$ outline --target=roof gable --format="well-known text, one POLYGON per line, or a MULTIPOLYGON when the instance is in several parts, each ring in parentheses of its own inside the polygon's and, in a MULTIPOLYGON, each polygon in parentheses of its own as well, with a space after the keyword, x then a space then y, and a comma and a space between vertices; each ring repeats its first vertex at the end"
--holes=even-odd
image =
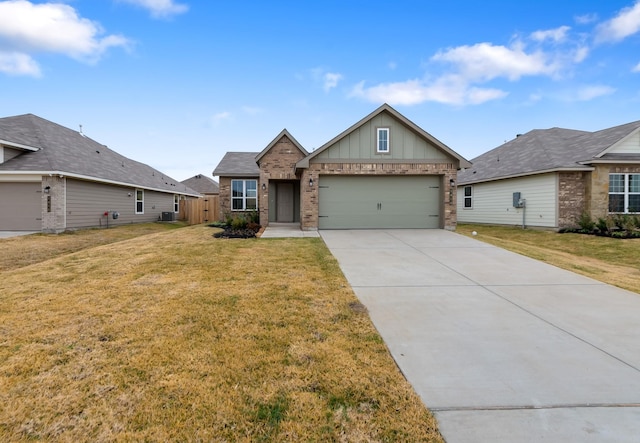
MULTIPOLYGON (((595 157, 600 158, 608 154, 626 154, 624 155, 633 154, 640 155, 640 125, 637 125, 638 121, 630 124, 632 129, 629 133, 616 141, 611 145, 595 156, 595 157)), ((624 125, 620 127, 613 128, 608 132, 613 133, 612 137, 614 140, 619 137, 620 132, 621 133, 627 132, 629 125, 624 125)))
POLYGON ((470 166, 469 162, 444 144, 405 117, 386 103, 374 111, 323 145, 298 163, 297 167, 306 169, 313 160, 320 160, 333 158, 342 160, 349 159, 355 160, 370 159, 382 160, 375 155, 375 147, 376 127, 390 127, 390 144, 391 148, 389 154, 385 154, 384 161, 395 160, 453 160, 459 163, 461 168, 470 166))
POLYGON ((259 163, 263 156, 267 154, 283 137, 287 137, 298 150, 305 156, 310 155, 302 146, 289 132, 286 128, 285 128, 255 157, 255 162, 259 163))
POLYGON ((0 139, 7 140, 37 148, 37 151, 29 151, 8 160, 0 165, 0 173, 52 173, 70 176, 81 179, 98 181, 127 186, 132 186, 165 192, 180 193, 191 195, 199 195, 195 191, 150 166, 130 159, 89 138, 78 132, 31 114, 0 119, 0 139))

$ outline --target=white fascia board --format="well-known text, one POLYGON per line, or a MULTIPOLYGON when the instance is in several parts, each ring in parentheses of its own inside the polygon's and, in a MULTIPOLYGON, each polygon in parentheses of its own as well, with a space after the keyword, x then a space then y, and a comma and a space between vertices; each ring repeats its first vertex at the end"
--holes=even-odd
POLYGON ((3 145, 7 147, 20 149, 34 152, 39 150, 41 148, 34 147, 13 142, 4 140, 5 139, 0 139, 0 145, 3 145))

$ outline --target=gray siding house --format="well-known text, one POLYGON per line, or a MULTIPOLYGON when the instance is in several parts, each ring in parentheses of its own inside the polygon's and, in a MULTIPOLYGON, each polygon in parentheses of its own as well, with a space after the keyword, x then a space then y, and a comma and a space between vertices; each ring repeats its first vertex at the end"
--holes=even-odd
POLYGON ((199 197, 199 193, 147 165, 127 158, 78 132, 31 114, 0 118, 0 230, 33 231, 57 233, 70 229, 140 223, 174 218, 178 211, 180 199, 199 197))
POLYGON ((472 166, 468 161, 388 105, 384 104, 309 154, 285 128, 260 152, 228 152, 213 172, 214 176, 220 176, 220 203, 222 216, 238 214, 249 211, 259 211, 260 224, 266 226, 272 223, 298 223, 302 230, 388 228, 436 228, 455 229, 456 223, 455 185, 459 168, 472 166))
POLYGON ((458 176, 458 218, 459 222, 511 225, 522 225, 556 229, 576 226, 577 219, 585 212, 594 220, 616 214, 640 214, 640 120, 618 126, 593 132, 556 128, 530 131, 472 160, 473 167, 460 172, 458 176))

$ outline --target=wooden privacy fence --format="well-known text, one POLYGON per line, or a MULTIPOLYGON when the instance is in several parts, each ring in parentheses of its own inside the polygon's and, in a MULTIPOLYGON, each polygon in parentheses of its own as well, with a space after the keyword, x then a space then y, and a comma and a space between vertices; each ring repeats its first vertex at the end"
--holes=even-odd
POLYGON ((181 200, 179 208, 179 219, 187 221, 190 224, 195 224, 210 223, 214 221, 219 221, 219 196, 215 195, 212 195, 201 198, 195 199, 181 200))

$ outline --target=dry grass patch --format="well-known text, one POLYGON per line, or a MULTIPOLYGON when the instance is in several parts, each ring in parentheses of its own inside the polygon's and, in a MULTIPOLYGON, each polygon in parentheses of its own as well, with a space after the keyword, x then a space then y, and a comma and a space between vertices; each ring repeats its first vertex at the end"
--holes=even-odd
POLYGON ((640 294, 640 239, 618 239, 568 233, 561 234, 548 230, 523 229, 515 227, 460 224, 455 232, 469 236, 475 230, 478 235, 474 238, 548 263, 640 294))
POLYGON ((0 272, 48 260, 61 255, 100 245, 108 244, 157 232, 163 232, 183 227, 187 225, 179 223, 156 223, 136 224, 125 226, 120 226, 107 229, 89 229, 65 232, 60 234, 33 234, 26 236, 0 239, 0 272))
POLYGON ((212 238, 213 229, 195 226, 91 248, 0 274, 0 441, 54 440, 66 441, 442 441, 433 418, 400 373, 362 305, 356 299, 333 258, 320 239, 228 240, 212 238))

